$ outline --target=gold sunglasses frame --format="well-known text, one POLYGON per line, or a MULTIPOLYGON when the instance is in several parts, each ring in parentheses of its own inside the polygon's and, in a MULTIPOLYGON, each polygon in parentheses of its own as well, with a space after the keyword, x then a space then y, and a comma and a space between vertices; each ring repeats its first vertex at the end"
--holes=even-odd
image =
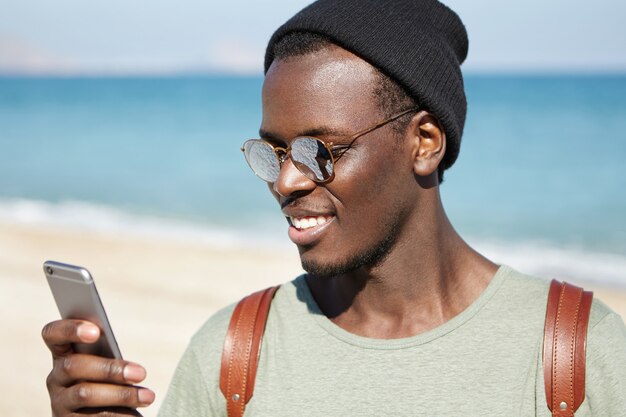
MULTIPOLYGON (((333 168, 331 174, 327 179, 319 180, 311 178, 299 168, 297 163, 293 163, 300 173, 310 180, 320 184, 328 183, 334 179, 335 175, 334 164, 353 144, 357 139, 400 118, 408 113, 420 111, 418 107, 414 107, 400 112, 365 129, 348 136, 350 143, 346 145, 341 145, 333 146, 333 142, 326 142, 319 138, 311 136, 299 136, 292 139, 292 143, 298 139, 303 138, 308 138, 313 139, 321 143, 328 152, 330 156, 330 161, 333 168), (341 153, 337 157, 333 156, 337 149, 341 149, 341 153)), ((266 182, 271 183, 276 181, 268 181, 260 177, 251 165, 245 151, 246 144, 252 142, 260 142, 271 147, 277 159, 279 171, 283 168, 282 167, 288 156, 291 160, 291 145, 285 148, 273 146, 270 142, 262 139, 250 139, 244 142, 240 149, 243 153, 247 163, 255 175, 266 182)))

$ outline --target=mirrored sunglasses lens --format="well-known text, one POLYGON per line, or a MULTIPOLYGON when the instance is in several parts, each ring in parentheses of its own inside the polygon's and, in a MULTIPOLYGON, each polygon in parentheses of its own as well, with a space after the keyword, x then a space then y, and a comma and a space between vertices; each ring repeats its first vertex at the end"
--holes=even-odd
POLYGON ((291 159, 295 166, 305 175, 309 178, 315 181, 325 181, 332 177, 333 169, 332 158, 329 150, 322 141, 314 138, 304 137, 295 139, 291 146, 291 159))
POLYGON ((244 146, 244 154, 249 165, 256 175, 265 181, 270 182, 274 182, 278 178, 280 170, 280 165, 272 147, 267 142, 251 140, 245 143, 244 146))

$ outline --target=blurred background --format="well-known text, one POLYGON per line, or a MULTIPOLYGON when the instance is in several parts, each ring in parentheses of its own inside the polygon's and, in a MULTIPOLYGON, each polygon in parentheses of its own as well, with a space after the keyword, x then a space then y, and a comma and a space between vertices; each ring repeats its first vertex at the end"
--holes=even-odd
MULTIPOLYGON (((93 271, 125 356, 147 365, 151 376, 147 382, 162 399, 176 361, 192 333, 216 309, 261 286, 290 279, 300 272, 296 249, 287 241, 285 220, 265 187, 249 170, 238 148, 245 139, 256 136, 261 118, 260 94, 264 48, 273 30, 309 2, 299 0, 241 1, 154 1, 0 0, 0 307, 6 350, 15 360, 3 361, 4 383, 0 411, 4 416, 47 415, 44 381, 50 361, 38 336, 42 324, 58 317, 39 266, 49 258, 86 265, 93 271)), ((493 0, 443 1, 460 15, 469 32, 470 52, 463 67, 468 98, 468 115, 460 156, 442 186, 444 204, 453 223, 467 240, 492 259, 532 274, 565 279, 593 288, 614 308, 626 308, 626 77, 626 3, 619 0, 510 2, 493 0)), ((144 414, 156 415, 156 406, 144 414)))

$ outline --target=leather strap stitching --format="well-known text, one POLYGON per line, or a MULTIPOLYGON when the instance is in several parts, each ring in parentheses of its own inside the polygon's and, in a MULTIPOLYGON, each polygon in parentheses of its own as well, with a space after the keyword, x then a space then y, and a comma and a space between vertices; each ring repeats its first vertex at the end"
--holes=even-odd
POLYGON ((552 359, 553 357, 552 372, 552 401, 553 399, 552 408, 553 412, 556 413, 557 408, 556 404, 558 401, 555 391, 557 382, 557 374, 556 370, 557 362, 557 348, 559 336, 559 332, 560 326, 559 327, 561 309, 562 301, 564 294, 564 287, 562 286, 560 290, 559 296, 559 300, 557 309, 555 329, 554 333, 553 352, 552 359))
POLYGON ((572 324, 571 340, 570 355, 570 362, 569 360, 570 371, 569 375, 570 379, 570 389, 569 391, 570 401, 569 403, 573 416, 575 403, 574 400, 574 367, 576 340, 576 331, 579 313, 581 299, 580 295, 577 299, 575 314, 576 319, 572 324))
POLYGON ((554 417, 573 417, 575 412, 584 400, 585 394, 585 356, 587 331, 592 301, 593 293, 567 283, 563 283, 553 280, 549 291, 544 332, 543 361, 546 397, 548 407, 554 417), (564 401, 567 405, 564 410, 559 407, 564 401))
POLYGON ((257 292, 241 300, 234 309, 225 339, 220 372, 220 388, 226 400, 226 410, 228 417, 242 417, 247 403, 252 395, 263 334, 272 299, 278 287, 273 287, 257 292))
POLYGON ((569 357, 567 361, 567 365, 569 370, 567 378, 569 388, 566 392, 568 409, 560 410, 560 401, 564 400, 553 392, 553 414, 565 416, 573 416, 575 404, 574 403, 574 393, 575 389, 574 384, 574 355, 576 336, 577 320, 578 322, 582 291, 577 291, 577 288, 568 287, 567 285, 563 285, 561 289, 559 300, 555 333, 554 354, 553 358, 554 362, 553 369, 553 390, 558 387, 556 380, 559 369, 556 365, 557 360, 564 361, 562 357, 557 357, 557 352, 558 340, 560 338, 569 345, 569 357), (565 309, 564 304, 567 290, 574 293, 568 295, 573 296, 577 293, 575 308, 570 332, 564 332, 563 337, 559 333, 559 324, 561 316, 565 309))
MULTIPOLYGON (((227 406, 228 410, 230 408, 231 398, 229 398, 233 391, 232 386, 233 378, 233 374, 232 376, 234 357, 235 355, 231 353, 229 359, 228 372, 228 387, 226 395, 227 406)), ((231 352, 233 352, 236 349, 234 348, 238 343, 238 339, 240 334, 239 330, 241 322, 242 317, 242 313, 240 309, 238 316, 237 317, 236 325, 235 327, 233 337, 232 348, 231 352)))

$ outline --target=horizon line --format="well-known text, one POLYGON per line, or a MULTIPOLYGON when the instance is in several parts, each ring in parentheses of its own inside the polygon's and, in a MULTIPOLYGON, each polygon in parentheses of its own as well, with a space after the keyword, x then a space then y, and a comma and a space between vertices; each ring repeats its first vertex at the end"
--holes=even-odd
MULTIPOLYGON (((192 78, 214 77, 227 78, 264 78, 263 72, 250 72, 215 70, 190 70, 168 71, 75 71, 61 72, 53 71, 49 72, 13 71, 0 71, 0 78, 56 78, 60 79, 81 78, 181 78, 187 77, 192 78)), ((502 76, 506 77, 525 76, 531 77, 536 76, 560 76, 583 77, 588 76, 619 77, 626 76, 626 69, 591 69, 577 70, 554 68, 547 69, 522 69, 518 70, 506 69, 469 69, 463 72, 463 77, 479 77, 483 76, 494 77, 502 76)))

